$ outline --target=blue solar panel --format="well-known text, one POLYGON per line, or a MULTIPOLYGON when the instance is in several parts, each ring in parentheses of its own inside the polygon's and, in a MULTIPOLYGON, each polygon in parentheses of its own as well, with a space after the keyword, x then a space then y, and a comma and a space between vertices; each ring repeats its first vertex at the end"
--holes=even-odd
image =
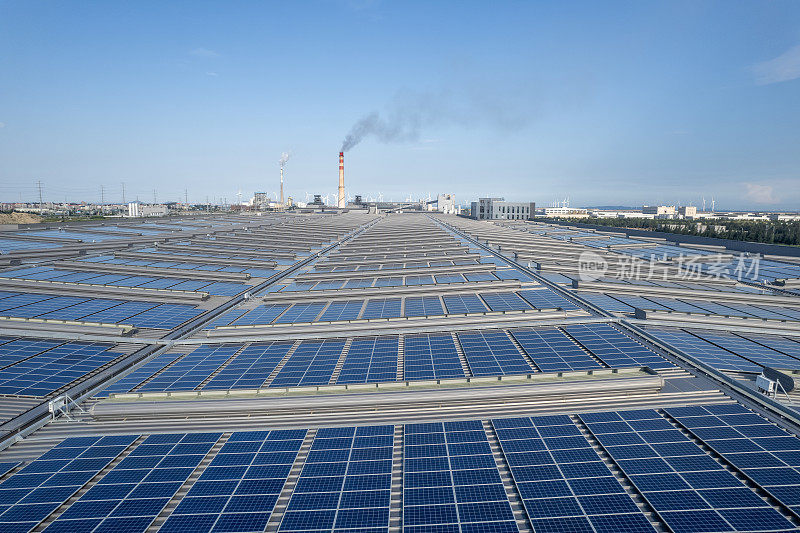
POLYGON ((483 299, 492 311, 528 310, 531 308, 521 297, 512 292, 493 292, 491 293, 480 293, 481 298, 483 299))
MULTIPOLYGON (((759 485, 796 512, 800 509, 800 440, 738 404, 719 405, 697 406, 692 409, 668 408, 665 412, 710 447, 743 472, 759 485)), ((739 507, 731 502, 730 507, 739 507)))
POLYGON ((568 417, 533 417, 535 418, 502 419, 492 421, 500 444, 511 471, 512 477, 524 502, 526 511, 535 530, 557 530, 566 528, 570 531, 612 531, 653 531, 652 527, 629 496, 578 429, 568 417))
MULTIPOLYGON (((630 418, 624 413, 598 413, 580 416, 607 452, 669 526, 675 531, 696 530, 698 526, 715 530, 739 530, 744 520, 730 513, 725 507, 732 507, 762 518, 767 529, 772 531, 791 530, 794 526, 759 498, 738 479, 654 411, 638 410, 630 418), (750 497, 733 497, 727 506, 719 496, 719 492, 728 490, 738 491, 750 497), (713 492, 717 494, 713 510, 708 502, 714 500, 713 492), (632 455, 632 447, 636 453, 632 455)), ((676 414, 682 413, 678 407, 676 414)))
POLYGON ((142 392, 153 391, 186 390, 192 390, 196 388, 233 355, 242 348, 243 344, 222 344, 220 345, 202 345, 190 353, 181 358, 169 367, 144 384, 137 390, 142 392))
POLYGON ((422 297, 405 297, 405 316, 410 317, 417 316, 444 315, 444 310, 438 296, 426 296, 422 297))
POLYGON ((510 332, 525 351, 543 372, 556 372, 597 369, 603 366, 581 349, 576 343, 557 328, 537 328, 535 329, 520 329, 510 330, 510 332))
POLYGON ((203 390, 220 389, 224 390, 235 389, 247 389, 260 388, 278 364, 286 355, 294 343, 290 340, 280 342, 262 342, 250 344, 207 383, 203 386, 203 390))
POLYGON ((474 376, 482 376, 512 374, 525 374, 535 372, 504 332, 496 330, 489 330, 485 331, 463 332, 456 333, 461 344, 470 369, 474 376))
POLYGON ((130 530, 144 531, 181 487, 222 434, 206 434, 153 435, 144 440, 124 459, 100 479, 98 483, 67 508, 47 529, 54 531, 71 531, 84 530, 89 526, 99 531, 130 530))
POLYGON ((97 397, 106 397, 112 393, 123 393, 128 392, 152 375, 156 373, 183 355, 176 353, 169 353, 157 356, 127 375, 116 381, 95 395, 97 397))
POLYGON ((279 527, 279 531, 323 530, 330 531, 388 531, 392 473, 393 426, 367 426, 369 427, 320 429, 317 433, 306 461, 279 527))
POLYGON ((338 377, 335 383, 362 383, 396 381, 397 376, 398 336, 383 336, 381 337, 360 337, 353 339, 338 377))
POLYGON ((463 294, 461 295, 443 295, 442 298, 447 309, 448 314, 455 314, 478 313, 487 312, 488 309, 481 299, 476 294, 463 294))
POLYGON ((612 368, 635 366, 647 366, 653 369, 671 368, 673 365, 654 352, 635 341, 610 325, 606 324, 587 324, 581 325, 565 326, 564 330, 592 353, 612 368))
POLYGON ((656 328, 648 327, 647 332, 659 339, 718 370, 757 373, 761 373, 761 367, 755 364, 682 330, 675 328, 656 328))
POLYGON ((514 517, 486 435, 479 421, 463 422, 409 424, 405 426, 404 451, 404 489, 403 522, 407 531, 448 531, 447 526, 453 526, 457 532, 460 524, 463 531, 517 531, 514 517))
POLYGON ((323 302, 314 302, 310 303, 297 303, 293 305, 273 322, 277 324, 286 323, 292 323, 313 322, 315 318, 319 315, 322 310, 327 304, 323 302))
MULTIPOLYGON (((114 345, 103 343, 68 342, 42 352, 40 343, 28 344, 28 353, 34 356, 10 365, 0 370, 0 394, 14 394, 30 396, 46 396, 92 371, 119 357, 121 354, 107 351, 114 345)), ((23 349, 21 341, 14 341, 20 344, 19 348, 23 349)))
POLYGON ((635 310, 633 307, 623 302, 609 296, 605 294, 581 291, 578 294, 580 298, 594 305, 607 312, 615 312, 632 314, 635 310))
POLYGON ((758 365, 791 370, 800 369, 800 360, 795 359, 752 341, 732 334, 724 332, 720 333, 699 330, 690 332, 695 335, 754 363, 758 365))
POLYGON ((290 306, 287 304, 270 304, 266 305, 261 305, 251 310, 244 316, 234 321, 233 325, 256 325, 269 324, 272 322, 286 310, 290 306))
POLYGON ((314 385, 323 385, 328 384, 341 354, 345 341, 341 339, 327 339, 323 341, 303 341, 295 350, 269 386, 278 387, 314 385))
POLYGON ((518 294, 528 302, 532 306, 537 309, 550 309, 573 310, 581 309, 577 305, 549 289, 518 290, 518 294))
POLYGON ((137 436, 118 437, 86 437, 68 438, 0 484, 0 496, 4 505, 0 506, 0 531, 29 531, 66 501, 88 481, 104 468, 131 443, 135 440, 137 436))
POLYGON ((344 321, 357 319, 365 302, 362 300, 351 300, 349 301, 339 301, 331 302, 319 318, 318 321, 344 321))
POLYGON ((389 318, 396 318, 401 316, 401 298, 376 298, 368 300, 362 315, 362 319, 389 318))
POLYGON ((404 339, 404 380, 456 378, 461 378, 465 376, 454 342, 450 334, 422 334, 418 335, 407 335, 404 339))
POLYGON ((303 440, 305 430, 300 431, 234 432, 160 529, 165 532, 208 531, 244 531, 263 530, 270 516, 303 440))

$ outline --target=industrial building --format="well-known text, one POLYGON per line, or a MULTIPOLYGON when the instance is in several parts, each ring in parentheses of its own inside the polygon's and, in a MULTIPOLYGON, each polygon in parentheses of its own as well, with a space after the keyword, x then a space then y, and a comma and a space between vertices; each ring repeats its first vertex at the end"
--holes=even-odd
POLYGON ((535 202, 508 202, 501 198, 489 198, 479 198, 477 202, 472 202, 471 207, 471 218, 478 220, 529 220, 534 218, 536 213, 535 202))
POLYGON ((738 257, 724 248, 690 246, 528 221, 535 206, 482 198, 486 221, 436 213, 377 214, 368 211, 207 215, 33 226, 0 233, 0 531, 95 532, 466 532, 796 531, 800 525, 800 416, 794 384, 800 376, 800 267, 794 257, 738 257))

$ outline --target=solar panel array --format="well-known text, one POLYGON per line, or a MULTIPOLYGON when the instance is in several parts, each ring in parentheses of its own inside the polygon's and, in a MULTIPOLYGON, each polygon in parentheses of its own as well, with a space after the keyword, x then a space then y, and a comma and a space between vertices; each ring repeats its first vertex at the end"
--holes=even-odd
POLYGON ((323 428, 318 430, 278 530, 284 532, 315 531, 386 531, 388 527, 392 477, 392 459, 394 426, 361 426, 363 427, 323 428))

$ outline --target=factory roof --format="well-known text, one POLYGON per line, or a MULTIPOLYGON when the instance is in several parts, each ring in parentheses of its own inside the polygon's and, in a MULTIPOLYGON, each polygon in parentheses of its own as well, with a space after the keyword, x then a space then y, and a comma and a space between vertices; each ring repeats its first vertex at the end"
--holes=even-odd
POLYGON ((800 527, 800 412, 794 383, 800 376, 800 265, 794 257, 743 255, 723 247, 697 246, 531 221, 478 221, 442 214, 370 214, 354 211, 316 214, 215 215, 43 226, 0 233, 0 531, 338 531, 351 533, 444 531, 793 531, 800 527), (762 386, 779 386, 774 395, 758 390, 762 386))

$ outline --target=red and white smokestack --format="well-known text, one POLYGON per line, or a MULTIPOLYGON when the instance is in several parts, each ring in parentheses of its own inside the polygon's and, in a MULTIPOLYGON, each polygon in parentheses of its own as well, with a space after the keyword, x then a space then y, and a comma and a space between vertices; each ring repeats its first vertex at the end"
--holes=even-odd
POLYGON ((337 208, 345 208, 346 206, 344 186, 344 156, 343 152, 339 152, 339 174, 338 195, 337 208))

